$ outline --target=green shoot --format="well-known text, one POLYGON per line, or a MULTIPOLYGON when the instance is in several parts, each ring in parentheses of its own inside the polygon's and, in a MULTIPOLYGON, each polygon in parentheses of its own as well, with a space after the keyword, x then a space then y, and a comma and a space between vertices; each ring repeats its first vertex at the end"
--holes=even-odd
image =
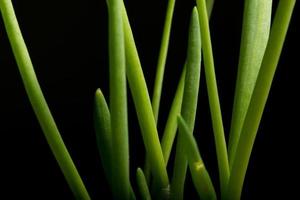
POLYGON ((240 199, 243 184, 252 149, 262 115, 268 96, 279 59, 288 28, 289 24, 296 1, 297 0, 280 0, 272 26, 270 36, 262 63, 255 86, 244 122, 236 152, 232 165, 231 174, 226 195, 226 199, 240 199))
POLYGON ((174 10, 175 4, 175 0, 169 0, 166 15, 164 28, 162 38, 160 50, 157 67, 157 69, 154 86, 153 93, 152 103, 153 113, 156 121, 157 123, 159 112, 159 108, 161 96, 162 86, 164 73, 168 50, 172 21, 174 10))
POLYGON ((21 33, 11 0, 0 0, 0 8, 10 43, 22 78, 25 88, 33 109, 49 145, 71 189, 76 199, 81 199, 88 200, 90 199, 89 195, 79 174, 65 145, 60 134, 44 97, 35 73, 27 48, 21 33))
POLYGON ((146 179, 142 170, 143 169, 138 168, 136 174, 137 183, 140 193, 142 200, 151 200, 151 197, 149 189, 147 183, 146 179))
POLYGON ((199 16, 200 25, 201 31, 201 36, 203 45, 202 47, 203 51, 205 75, 206 79, 211 115, 214 134, 217 156, 219 170, 219 174, 221 193, 224 193, 229 177, 229 166, 227 152, 226 142, 224 132, 222 117, 219 99, 216 78, 215 73, 213 56, 209 25, 208 20, 206 9, 206 4, 204 0, 197 0, 197 5, 199 16))
POLYGON ((194 185, 201 199, 208 200, 218 199, 217 198, 212 182, 203 162, 196 142, 193 136, 193 135, 184 119, 179 114, 178 118, 178 122, 179 132, 181 136, 181 138, 183 142, 184 150, 188 160, 189 166, 191 172, 194 185))
POLYGON ((261 64, 268 41, 271 21, 272 4, 272 0, 260 1, 262 0, 246 0, 245 3, 242 35, 240 51, 240 56, 236 86, 235 96, 233 110, 229 140, 228 148, 229 162, 231 168, 232 166, 232 158, 234 157, 240 134, 250 100, 261 64))
POLYGON ((126 65, 126 71, 127 77, 133 98, 138 118, 142 133, 143 139, 145 146, 147 154, 151 163, 151 168, 154 177, 157 181, 157 187, 162 191, 169 187, 169 181, 167 172, 162 151, 156 127, 155 119, 153 113, 150 99, 146 83, 141 66, 137 50, 135 44, 132 32, 124 4, 123 7, 123 19, 125 39, 126 65))
POLYGON ((176 90, 175 96, 172 103, 171 107, 166 124, 163 135, 161 144, 164 157, 166 165, 167 166, 171 152, 175 138, 177 130, 177 115, 180 114, 181 110, 183 96, 184 90, 184 85, 186 73, 186 70, 184 66, 184 68, 180 78, 179 83, 176 90))
MULTIPOLYGON (((182 103, 181 114, 187 123, 191 133, 193 132, 196 114, 197 106, 200 77, 201 55, 201 43, 199 22, 198 17, 198 12, 195 6, 192 13, 190 22, 189 35, 187 55, 186 64, 186 74, 184 87, 184 91, 182 103)), ((171 194, 177 198, 183 199, 184 191, 184 186, 185 178, 187 167, 187 160, 183 145, 183 141, 180 134, 177 141, 176 152, 173 177, 171 184, 171 194)))
POLYGON ((111 127, 111 123, 110 112, 107 104, 105 98, 100 89, 97 89, 96 93, 95 94, 95 104, 94 123, 96 135, 97 145, 100 156, 105 173, 106 177, 110 184, 111 187, 112 185, 112 173, 111 169, 112 165, 112 142, 111 127))
POLYGON ((126 80, 126 69, 124 39, 124 32, 122 20, 122 8, 123 0, 110 0, 108 8, 109 10, 109 52, 110 96, 111 127, 112 145, 112 164, 113 175, 112 180, 114 197, 117 199, 129 199, 131 190, 129 174, 129 145, 128 136, 127 103, 126 80))

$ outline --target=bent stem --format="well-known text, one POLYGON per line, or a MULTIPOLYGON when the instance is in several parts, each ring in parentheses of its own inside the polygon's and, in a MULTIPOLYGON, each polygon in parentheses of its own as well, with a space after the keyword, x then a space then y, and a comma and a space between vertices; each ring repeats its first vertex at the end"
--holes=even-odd
POLYGON ((11 46, 20 72, 26 91, 36 116, 42 129, 48 143, 70 187, 76 199, 80 199, 88 200, 90 199, 89 195, 77 170, 67 149, 62 139, 43 94, 37 79, 29 54, 16 18, 11 0, 0 0, 0 8, 6 29, 11 46))
POLYGON ((290 21, 296 1, 297 0, 281 0, 279 3, 272 26, 269 40, 262 63, 261 67, 253 93, 245 119, 236 152, 232 165, 231 174, 226 195, 226 199, 240 199, 244 180, 252 149, 259 125, 267 99, 280 56, 290 21))

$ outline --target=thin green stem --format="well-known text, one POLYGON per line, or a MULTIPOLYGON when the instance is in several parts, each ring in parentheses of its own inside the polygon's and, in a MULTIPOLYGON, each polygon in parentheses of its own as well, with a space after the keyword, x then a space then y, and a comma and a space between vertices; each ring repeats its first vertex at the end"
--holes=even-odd
POLYGON ((110 95, 111 128, 112 136, 112 151, 113 155, 112 159, 113 183, 113 194, 115 199, 129 199, 131 190, 129 174, 129 150, 128 131, 127 108, 126 74, 126 68, 124 40, 124 33, 122 15, 122 8, 123 0, 110 0, 108 8, 109 18, 109 53, 110 95))
POLYGON ((175 138, 177 130, 177 116, 180 114, 181 110, 183 95, 184 91, 184 87, 186 72, 186 67, 184 67, 177 88, 171 107, 166 124, 163 135, 161 143, 163 153, 166 165, 167 166, 171 152, 175 138))
POLYGON ((157 123, 159 112, 159 110, 161 95, 163 80, 167 56, 169 44, 170 35, 174 10, 175 4, 175 0, 169 0, 168 6, 167 9, 165 21, 163 33, 160 50, 158 61, 156 74, 153 92, 152 101, 152 105, 154 116, 157 123))
MULTIPOLYGON (((185 76, 185 66, 184 69, 181 74, 180 80, 177 87, 175 94, 168 117, 164 131, 161 144, 163 153, 164 155, 166 165, 167 165, 172 148, 176 134, 177 130, 177 115, 180 114, 182 102, 184 88, 185 76)), ((209 17, 214 4, 214 0, 207 0, 208 3, 209 1, 209 6, 207 6, 208 13, 209 17)))
MULTIPOLYGON (((197 107, 198 95, 200 79, 201 53, 201 42, 199 22, 197 8, 195 7, 192 12, 190 25, 189 32, 188 49, 186 63, 186 74, 184 87, 184 91, 181 110, 181 114, 187 123, 189 130, 193 133, 197 107)), ((186 153, 184 149, 183 141, 180 134, 177 141, 175 161, 174 168, 173 176, 171 184, 171 195, 179 199, 183 199, 184 195, 184 186, 186 174, 187 166, 187 160, 186 153)))
POLYGON ((249 106, 245 119, 236 152, 233 162, 230 179, 228 184, 228 188, 226 196, 226 199, 240 199, 244 180, 252 149, 263 112, 268 96, 277 66, 280 56, 290 21, 296 1, 297 0, 281 0, 279 3, 272 26, 268 44, 265 53, 257 80, 249 106))
POLYGON ((136 174, 137 183, 140 193, 141 199, 144 200, 151 200, 151 197, 149 189, 147 183, 146 179, 143 172, 141 168, 138 168, 136 174))
POLYGON ((151 167, 154 177, 157 181, 157 187, 162 191, 169 186, 169 181, 167 172, 162 151, 156 127, 155 119, 153 113, 150 99, 146 83, 141 66, 137 50, 135 44, 132 32, 129 21, 127 15, 125 6, 123 4, 123 20, 125 37, 126 67, 127 65, 126 71, 127 77, 135 106, 138 118, 139 123, 141 128, 143 140, 144 142, 147 154, 151 163, 151 167))
POLYGON ((187 156, 187 158, 189 166, 191 172, 194 185, 201 199, 210 200, 218 199, 217 198, 216 193, 210 177, 206 169, 200 153, 196 142, 192 132, 189 128, 187 123, 185 121, 182 116, 178 115, 178 121, 179 133, 181 136, 182 143, 184 148, 184 151, 187 156))
POLYGON ((229 166, 227 154, 227 150, 222 119, 221 109, 219 99, 216 78, 215 72, 214 63, 210 33, 208 17, 206 10, 206 5, 205 0, 197 0, 197 5, 199 16, 200 25, 201 31, 201 35, 203 46, 202 45, 203 53, 205 70, 205 74, 207 86, 212 122, 214 134, 217 155, 219 174, 221 193, 224 193, 229 177, 229 166))
POLYGON ((82 199, 89 200, 90 198, 81 178, 64 143, 53 118, 42 92, 35 73, 29 54, 16 18, 11 0, 0 0, 0 8, 10 43, 22 78, 26 91, 36 116, 38 120, 49 145, 74 195, 78 199, 82 199))
POLYGON ((240 55, 237 79, 236 84, 234 103, 232 117, 230 133, 229 137, 228 150, 229 162, 231 168, 232 166, 232 158, 234 157, 239 139, 240 134, 250 100, 261 64, 267 44, 270 30, 272 6, 272 0, 267 0, 263 1, 259 0, 246 0, 245 3, 242 35, 240 51, 240 55))

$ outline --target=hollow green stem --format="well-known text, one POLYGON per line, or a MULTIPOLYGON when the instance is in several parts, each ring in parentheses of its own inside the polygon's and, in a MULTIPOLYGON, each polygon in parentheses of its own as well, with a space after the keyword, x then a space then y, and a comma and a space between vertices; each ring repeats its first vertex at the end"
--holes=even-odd
POLYGON ((166 15, 162 38, 159 56, 158 61, 156 74, 153 92, 152 103, 153 113, 156 121, 157 123, 159 112, 159 110, 161 95, 163 80, 167 56, 169 44, 170 35, 174 10, 175 4, 175 0, 169 0, 166 15))
POLYGON ((236 152, 233 162, 230 179, 228 185, 228 189, 226 195, 226 199, 240 199, 243 184, 252 149, 259 125, 267 99, 282 49, 290 21, 296 1, 297 0, 281 0, 279 3, 272 26, 268 43, 254 90, 244 122, 236 152))
POLYGON ((232 117, 228 148, 229 163, 232 168, 232 158, 234 157, 239 139, 240 134, 251 97, 264 54, 268 42, 271 20, 272 4, 272 0, 267 0, 263 1, 259 0, 246 0, 245 3, 242 35, 240 51, 240 55, 237 79, 236 84, 234 103, 232 117))
POLYGON ((6 29, 11 46, 20 72, 26 91, 36 116, 38 120, 49 145, 71 189, 76 199, 83 199, 87 200, 90 199, 89 195, 65 145, 63 141, 47 104, 42 92, 35 73, 29 54, 16 18, 11 0, 0 0, 0 8, 6 29))
POLYGON ((127 65, 126 71, 127 77, 135 106, 138 118, 139 123, 141 128, 143 140, 144 142, 147 154, 151 163, 151 167, 154 177, 157 181, 157 187, 162 191, 169 186, 169 181, 167 172, 162 151, 156 127, 155 119, 153 113, 150 99, 146 83, 141 66, 137 50, 135 44, 132 32, 124 4, 123 7, 123 20, 125 37, 126 67, 127 65))
POLYGON ((201 31, 202 45, 204 61, 204 68, 207 86, 211 115, 214 134, 217 155, 219 174, 221 193, 224 193, 229 177, 229 166, 227 154, 227 150, 222 118, 221 110, 218 93, 215 71, 214 66, 214 62, 211 42, 207 11, 206 10, 206 5, 205 0, 197 0, 197 5, 199 16, 200 25, 201 31))
POLYGON ((206 169, 197 145, 192 132, 189 128, 187 123, 185 121, 182 116, 178 115, 178 121, 179 133, 181 136, 182 142, 184 149, 185 154, 186 154, 194 185, 201 199, 208 200, 218 199, 217 198, 216 193, 210 177, 206 169))
MULTIPOLYGON (((184 91, 181 110, 181 114, 187 123, 188 126, 192 134, 193 132, 197 107, 198 95, 200 79, 201 53, 201 42, 199 22, 197 9, 195 7, 192 12, 190 25, 189 32, 188 49, 186 63, 186 74, 184 87, 184 91)), ((187 166, 187 162, 186 153, 184 149, 183 141, 180 134, 177 141, 175 161, 174 168, 173 176, 171 184, 171 195, 179 199, 183 199, 184 195, 184 186, 186 174, 187 166)))
POLYGON ((140 193, 140 195, 142 200, 151 200, 151 197, 149 189, 147 183, 146 179, 142 170, 143 169, 138 168, 136 174, 137 183, 140 193))
POLYGON ((131 190, 129 174, 129 150, 128 131, 127 108, 126 74, 126 68, 124 40, 124 33, 122 15, 122 8, 123 0, 110 0, 108 8, 109 18, 109 52, 110 96, 111 127, 112 137, 112 164, 113 178, 112 176, 113 184, 113 194, 115 199, 130 199, 130 190, 131 190))

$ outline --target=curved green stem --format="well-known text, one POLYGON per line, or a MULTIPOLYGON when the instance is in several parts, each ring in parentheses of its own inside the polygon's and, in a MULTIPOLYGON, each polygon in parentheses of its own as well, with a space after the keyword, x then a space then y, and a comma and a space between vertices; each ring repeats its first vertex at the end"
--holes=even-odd
POLYGON ((208 17, 206 10, 206 5, 205 0, 197 0, 197 4, 199 16, 200 25, 201 33, 203 54, 204 60, 205 74, 207 86, 212 122, 214 134, 217 156, 219 170, 219 174, 221 193, 223 194, 226 188, 227 183, 229 178, 229 165, 228 160, 226 143, 222 118, 221 110, 218 93, 216 77, 215 72, 214 63, 210 33, 208 17))
POLYGON ((63 141, 47 104, 42 92, 35 73, 29 54, 16 18, 11 0, 0 0, 0 8, 6 29, 17 64, 26 90, 28 96, 34 111, 49 145, 65 177, 76 199, 82 199, 86 200, 90 199, 89 195, 67 149, 63 141))
POLYGON ((231 174, 226 195, 226 199, 240 199, 244 180, 252 149, 259 125, 272 83, 273 78, 275 73, 282 49, 290 21, 296 1, 297 0, 281 0, 279 3, 272 26, 268 43, 254 90, 245 119, 236 152, 232 165, 231 174))

